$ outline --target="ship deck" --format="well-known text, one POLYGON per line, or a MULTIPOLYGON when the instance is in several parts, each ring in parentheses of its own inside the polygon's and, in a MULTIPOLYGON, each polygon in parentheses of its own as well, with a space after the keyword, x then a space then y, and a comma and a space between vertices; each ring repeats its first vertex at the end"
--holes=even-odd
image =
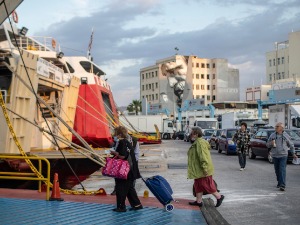
POLYGON ((198 207, 188 205, 188 200, 184 199, 175 199, 179 202, 173 202, 174 209, 170 212, 165 211, 163 206, 159 203, 157 199, 153 197, 139 197, 145 209, 134 211, 128 211, 125 213, 118 213, 111 210, 115 207, 116 197, 109 195, 99 195, 95 196, 85 195, 68 195, 61 193, 61 197, 65 201, 46 201, 46 192, 40 193, 34 190, 12 189, 0 189, 1 224, 20 224, 24 225, 29 224, 114 224, 191 224, 208 225, 201 211, 198 207))

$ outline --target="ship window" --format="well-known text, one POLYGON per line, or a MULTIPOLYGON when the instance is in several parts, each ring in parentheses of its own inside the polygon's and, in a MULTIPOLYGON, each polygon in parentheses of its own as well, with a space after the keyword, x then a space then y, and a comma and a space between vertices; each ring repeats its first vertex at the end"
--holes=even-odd
POLYGON ((74 73, 75 71, 71 65, 67 62, 66 63, 70 73, 74 73))
POLYGON ((85 69, 86 72, 90 73, 94 73, 96 75, 100 76, 105 74, 105 73, 93 64, 91 62, 87 61, 80 61, 81 66, 85 69))

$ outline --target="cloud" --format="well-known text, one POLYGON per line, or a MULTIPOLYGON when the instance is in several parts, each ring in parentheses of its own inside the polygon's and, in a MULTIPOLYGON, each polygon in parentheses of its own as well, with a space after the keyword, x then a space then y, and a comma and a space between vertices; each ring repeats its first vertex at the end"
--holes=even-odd
MULTIPOLYGON (((188 55, 193 54, 203 58, 227 58, 230 63, 240 70, 241 91, 254 80, 260 81, 265 79, 265 53, 273 49, 273 42, 287 40, 289 32, 299 30, 300 7, 293 1, 262 1, 256 0, 248 1, 244 0, 236 1, 213 1, 209 4, 233 4, 231 5, 246 4, 251 5, 251 13, 232 19, 225 17, 220 17, 208 22, 206 27, 185 32, 178 30, 159 29, 152 24, 143 23, 143 17, 153 15, 153 23, 160 22, 155 20, 155 15, 162 15, 161 2, 152 0, 144 1, 133 0, 127 1, 116 0, 109 2, 102 8, 86 17, 75 17, 69 20, 53 24, 47 28, 48 35, 56 37, 66 54, 73 55, 79 52, 72 52, 69 48, 81 50, 81 54, 87 50, 92 27, 94 30, 94 39, 92 49, 92 53, 95 63, 105 70, 113 91, 116 102, 120 106, 128 105, 133 99, 139 98, 139 72, 141 68, 155 64, 156 60, 175 55, 174 47, 179 47, 179 54, 188 55), (139 27, 131 25, 139 19, 139 27), (285 12, 292 12, 290 15, 285 12)), ((201 5, 202 1, 193 1, 201 5)), ((45 30, 38 33, 45 35, 45 30)))

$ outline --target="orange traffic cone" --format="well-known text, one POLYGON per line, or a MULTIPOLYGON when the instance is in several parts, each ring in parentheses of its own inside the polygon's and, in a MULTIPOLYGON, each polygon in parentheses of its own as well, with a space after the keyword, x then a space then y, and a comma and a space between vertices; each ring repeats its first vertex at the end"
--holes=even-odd
POLYGON ((56 172, 54 175, 53 185, 52 192, 51 196, 49 200, 52 201, 62 201, 65 200, 60 197, 60 190, 58 178, 58 174, 56 172))

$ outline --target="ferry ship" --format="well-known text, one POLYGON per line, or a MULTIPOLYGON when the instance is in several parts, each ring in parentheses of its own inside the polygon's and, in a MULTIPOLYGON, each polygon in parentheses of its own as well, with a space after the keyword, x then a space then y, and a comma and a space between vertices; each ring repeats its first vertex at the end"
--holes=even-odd
MULTIPOLYGON (((104 164, 104 149, 110 148, 113 142, 111 133, 114 126, 118 125, 118 116, 110 85, 106 81, 104 72, 86 56, 64 56, 59 44, 53 37, 26 37, 26 28, 17 29, 16 22, 17 17, 5 20, 1 17, 0 34, 0 89, 4 102, 0 111, 0 154, 24 154, 41 156, 47 158, 51 165, 51 178, 55 172, 59 174, 60 187, 69 189, 84 180, 91 174, 100 169, 104 164), (24 152, 20 152, 20 148, 12 137, 13 129, 24 152), (5 115, 9 118, 11 124, 8 124, 5 115)), ((30 171, 30 168, 24 160, 16 160, 0 159, 0 171, 30 171)), ((37 182, 17 180, 16 181, 0 179, 0 187, 21 188, 37 188, 37 182)), ((22 1, 12 1, 16 6, 22 1)), ((1 4, 1 12, 4 10, 1 4)), ((11 6, 10 10, 15 9, 11 6)))

